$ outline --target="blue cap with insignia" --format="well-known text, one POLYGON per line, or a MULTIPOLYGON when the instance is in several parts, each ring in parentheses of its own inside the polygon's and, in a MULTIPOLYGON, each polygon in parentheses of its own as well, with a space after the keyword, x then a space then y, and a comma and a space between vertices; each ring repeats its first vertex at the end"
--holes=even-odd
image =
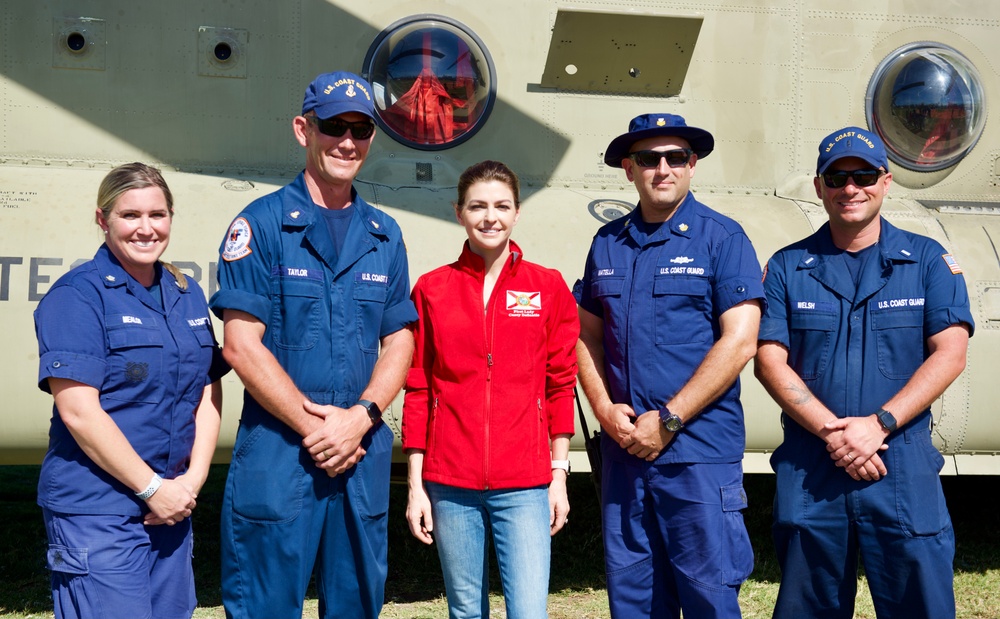
POLYGON ((822 140, 819 146, 819 154, 817 162, 817 175, 821 175, 837 160, 850 157, 860 158, 875 167, 888 171, 888 164, 886 152, 884 145, 877 133, 857 127, 847 127, 832 133, 822 140))
POLYGON ((320 118, 327 119, 349 112, 359 112, 373 119, 375 113, 371 85, 358 75, 348 72, 335 72, 318 75, 309 85, 306 90, 302 108, 302 115, 312 110, 320 118))

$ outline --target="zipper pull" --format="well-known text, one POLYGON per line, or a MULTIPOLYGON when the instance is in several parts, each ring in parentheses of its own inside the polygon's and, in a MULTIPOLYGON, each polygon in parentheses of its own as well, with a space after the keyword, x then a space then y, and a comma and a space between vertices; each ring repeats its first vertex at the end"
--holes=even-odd
POLYGON ((487 356, 487 364, 490 368, 493 364, 492 353, 488 353, 487 356))

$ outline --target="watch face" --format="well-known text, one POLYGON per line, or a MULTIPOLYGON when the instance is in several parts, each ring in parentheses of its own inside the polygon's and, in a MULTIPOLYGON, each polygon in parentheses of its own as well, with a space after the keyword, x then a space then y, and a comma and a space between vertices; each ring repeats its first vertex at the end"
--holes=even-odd
POLYGON ((682 429, 683 425, 679 417, 672 415, 666 419, 663 424, 668 431, 673 432, 677 432, 682 429))
POLYGON ((878 418, 883 427, 891 432, 896 429, 896 421, 890 412, 883 410, 876 414, 878 418))

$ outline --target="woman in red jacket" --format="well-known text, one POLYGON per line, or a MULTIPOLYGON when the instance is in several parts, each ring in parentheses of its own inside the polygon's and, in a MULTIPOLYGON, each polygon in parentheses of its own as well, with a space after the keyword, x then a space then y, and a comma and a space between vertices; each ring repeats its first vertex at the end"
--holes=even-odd
POLYGON ((497 550, 508 619, 545 618, 549 576, 550 537, 564 526, 569 509, 566 489, 569 441, 574 429, 572 392, 576 377, 575 345, 580 332, 576 304, 559 272, 525 261, 510 235, 519 217, 519 184, 516 175, 502 163, 487 160, 465 170, 459 180, 456 217, 469 236, 458 261, 423 275, 411 293, 420 318, 413 328, 417 347, 407 379, 403 418, 403 447, 409 462, 409 495, 407 517, 412 534, 427 545, 436 540, 452 619, 488 616, 487 551, 491 535, 497 550))

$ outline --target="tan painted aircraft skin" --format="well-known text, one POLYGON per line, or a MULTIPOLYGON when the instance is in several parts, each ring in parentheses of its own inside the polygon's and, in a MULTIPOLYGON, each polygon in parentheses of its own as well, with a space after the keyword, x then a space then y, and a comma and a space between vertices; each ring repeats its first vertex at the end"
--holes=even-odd
MULTIPOLYGON (((671 112, 715 133, 716 152, 698 163, 693 187, 700 200, 743 224, 763 262, 780 247, 806 236, 826 220, 811 185, 818 141, 838 126, 878 126, 900 141, 892 165, 894 182, 882 213, 896 225, 938 239, 964 269, 977 325, 965 372, 934 406, 934 441, 947 457, 945 473, 1000 474, 1000 385, 995 368, 1000 359, 1000 135, 986 105, 1000 100, 997 58, 1000 3, 929 0, 745 0, 629 2, 519 0, 506 2, 193 0, 131 4, 112 0, 10 0, 0 16, 0 346, 0 463, 38 463, 45 449, 52 401, 36 387, 38 358, 31 313, 50 285, 74 264, 92 257, 102 238, 92 219, 98 183, 112 166, 136 160, 160 165, 174 194, 176 213, 167 258, 196 278, 211 295, 220 242, 232 217, 249 202, 288 183, 303 166, 304 154, 290 132, 305 87, 317 73, 343 69, 371 76, 386 116, 356 186, 365 198, 400 222, 408 248, 411 278, 456 258, 465 234, 451 216, 457 176, 469 164, 486 159, 504 160, 522 176, 524 209, 514 237, 531 260, 560 269, 570 285, 580 276, 591 238, 602 223, 630 210, 637 196, 621 171, 602 164, 604 148, 640 112, 671 112), (390 115, 412 92, 420 65, 445 82, 452 98, 445 125, 407 134, 405 114, 390 115), (928 75, 955 80, 936 91, 928 75), (434 129, 429 145, 415 144, 434 129)), ((747 425, 747 471, 768 472, 767 456, 780 442, 779 410, 747 369, 742 376, 747 425)), ((218 458, 228 459, 242 400, 240 381, 232 374, 225 379, 225 418, 218 458)), ((579 432, 573 443, 573 470, 588 468, 579 432)), ((385 418, 398 433, 401 398, 397 398, 385 418)))

